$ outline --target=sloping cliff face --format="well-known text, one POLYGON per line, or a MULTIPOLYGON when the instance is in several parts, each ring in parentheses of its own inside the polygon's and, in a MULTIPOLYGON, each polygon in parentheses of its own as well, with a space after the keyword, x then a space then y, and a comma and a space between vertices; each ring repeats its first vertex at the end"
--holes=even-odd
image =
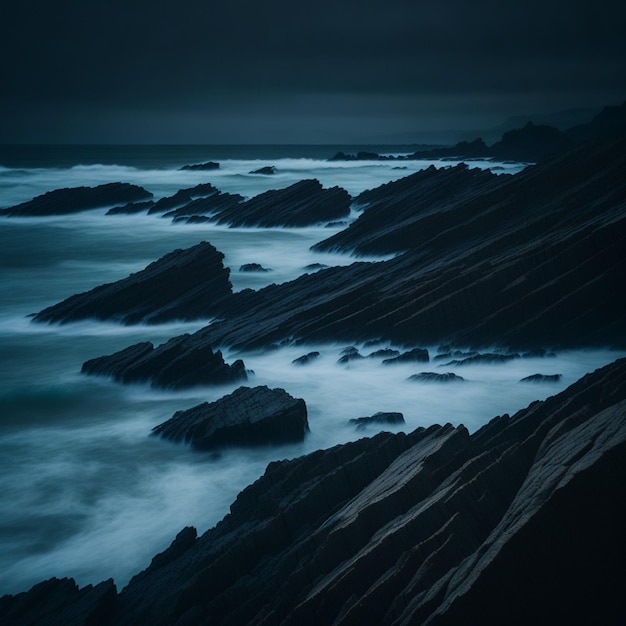
POLYGON ((70 581, 47 581, 27 593, 0 599, 0 624, 57 623, 62 611, 84 623, 119 624, 438 624, 618 624, 626 617, 624 556, 626 461, 626 358, 588 375, 558 395, 534 404, 512 416, 498 416, 471 436, 463 426, 434 426, 407 434, 385 433, 292 460, 272 463, 260 479, 240 493, 225 519, 198 539, 193 528, 184 529, 165 552, 161 553, 115 597, 111 581, 79 591, 70 581))

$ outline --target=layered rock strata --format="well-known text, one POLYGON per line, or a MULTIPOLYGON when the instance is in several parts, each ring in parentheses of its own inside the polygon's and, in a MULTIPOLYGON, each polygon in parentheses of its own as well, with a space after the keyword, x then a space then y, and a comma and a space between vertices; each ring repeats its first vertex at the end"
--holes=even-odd
POLYGON ((212 317, 219 312, 221 303, 232 293, 229 269, 223 266, 224 255, 207 242, 203 242, 184 250, 177 249, 152 263, 142 270, 114 283, 105 284, 84 293, 74 295, 61 302, 43 310, 34 316, 34 321, 63 323, 89 318, 105 320, 110 319, 126 324, 140 323, 158 323, 170 320, 186 320, 212 317))
MULTIPOLYGON (((109 597, 103 624, 276 624, 395 625, 607 623, 618 624, 626 616, 624 556, 626 461, 626 358, 584 377, 565 391, 514 414, 496 417, 471 436, 463 426, 434 426, 407 434, 385 433, 288 461, 271 463, 262 477, 239 494, 229 513, 217 526, 196 539, 195 529, 186 529, 115 597, 109 597)), ((59 598, 53 586, 0 600, 4 623, 27 624, 33 615, 54 620, 59 598)), ((78 590, 63 595, 64 611, 81 604, 78 590)))
POLYGON ((292 398, 284 389, 271 389, 266 386, 253 387, 242 387, 212 403, 206 402, 184 411, 179 411, 169 420, 154 428, 153 433, 167 439, 189 443, 196 449, 211 449, 226 445, 244 445, 251 446, 302 441, 309 430, 306 405, 303 399, 292 398))
POLYGON ((152 193, 137 185, 117 182, 104 184, 94 187, 85 187, 65 188, 47 192, 28 201, 9 208, 0 209, 0 216, 40 216, 69 214, 87 210, 126 203, 132 203, 152 198, 152 193))

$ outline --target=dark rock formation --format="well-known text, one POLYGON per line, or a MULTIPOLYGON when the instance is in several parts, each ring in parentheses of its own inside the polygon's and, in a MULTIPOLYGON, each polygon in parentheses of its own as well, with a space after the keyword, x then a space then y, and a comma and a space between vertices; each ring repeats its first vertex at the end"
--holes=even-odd
POLYGON ((220 165, 219 162, 214 162, 210 161, 205 163, 193 164, 188 164, 181 167, 180 170, 212 170, 219 169, 220 165))
POLYGON ((244 200, 242 195, 217 191, 204 197, 193 198, 178 208, 173 209, 164 213, 162 217, 169 217, 178 222, 183 221, 187 222, 212 221, 215 215, 224 210, 232 209, 241 204, 244 200))
POLYGON ((441 382, 445 383, 452 382, 460 382, 464 381, 464 378, 453 373, 420 372, 422 373, 411 375, 407 380, 418 382, 441 382))
POLYGON ((341 239, 328 239, 330 247, 389 252, 404 249, 405 253, 384 262, 355 264, 303 275, 291 282, 233 294, 220 321, 194 334, 192 339, 172 340, 193 348, 228 345, 238 349, 276 346, 286 340, 300 342, 334 341, 363 342, 372 338, 399 345, 502 346, 523 351, 542 347, 626 346, 626 326, 623 322, 623 278, 626 274, 626 177, 626 140, 607 143, 591 144, 515 175, 502 178, 480 172, 467 176, 473 170, 457 169, 425 172, 424 185, 399 181, 372 191, 372 203, 341 239), (382 209, 367 229, 351 232, 376 204, 382 209), (443 184, 432 185, 431 177, 443 184))
POLYGON ((272 175, 276 173, 276 169, 275 166, 265 166, 258 169, 251 171, 250 174, 272 175))
POLYGON ((75 295, 38 313, 33 320, 40 322, 57 322, 64 323, 86 318, 111 319, 127 324, 142 322, 157 323, 169 320, 207 318, 217 314, 220 305, 232 292, 228 269, 223 266, 224 255, 207 242, 203 242, 185 250, 175 250, 149 265, 144 269, 119 281, 99 286, 87 292, 75 295))
POLYGON ((117 599, 117 590, 112 578, 95 586, 89 585, 79 589, 73 578, 53 578, 35 585, 27 592, 0 598, 0 625, 5 626, 21 625, 74 626, 107 624, 114 613, 117 599))
MULTIPOLYGON (((287 461, 271 463, 262 477, 239 494, 225 519, 196 540, 192 528, 178 536, 164 557, 133 578, 117 598, 107 624, 136 624, 173 625, 218 623, 222 625, 249 624, 421 625, 621 624, 626 615, 624 553, 626 461, 626 358, 582 378, 563 392, 509 416, 497 416, 471 436, 463 426, 434 426, 407 434, 384 433, 287 461)), ((26 594, 0 599, 0 612, 13 618, 10 624, 52 623, 59 600, 53 588, 35 597, 35 588, 26 594)), ((69 598, 62 610, 73 607, 69 598)))
POLYGON ((259 272, 263 273, 272 271, 270 268, 266 268, 258 263, 248 263, 240 266, 239 269, 240 272, 259 272))
POLYGON ((221 211, 215 218, 218 223, 233 226, 261 226, 268 227, 291 226, 305 226, 349 216, 351 198, 346 191, 338 187, 323 189, 321 184, 315 179, 300 181, 284 189, 267 191, 252 198, 237 207, 221 211))
POLYGON ((459 359, 454 359, 444 365, 453 366, 479 364, 484 364, 503 363, 520 358, 519 353, 477 353, 477 354, 459 359))
POLYGON ((109 376, 120 382, 128 383, 149 381, 155 386, 169 388, 179 388, 203 385, 224 384, 248 379, 243 360, 237 360, 231 365, 226 364, 220 351, 215 351, 209 346, 196 346, 188 334, 160 345, 156 349, 151 342, 138 343, 110 356, 99 357, 85 362, 81 372, 94 375, 109 376))
POLYGON ((399 356, 400 352, 397 350, 389 348, 384 348, 372 352, 368 354, 368 358, 387 358, 387 359, 399 356))
POLYGON ((154 202, 150 200, 151 201, 139 202, 130 202, 126 204, 119 206, 113 207, 106 212, 106 215, 133 214, 138 213, 149 210, 154 204, 154 202))
POLYGON ((344 364, 354 360, 359 360, 365 358, 364 356, 360 354, 359 350, 355 347, 352 346, 342 350, 340 358, 338 359, 337 363, 344 364))
POLYGON ((320 356, 320 353, 317 351, 313 351, 304 355, 293 360, 291 364, 300 365, 306 365, 320 356))
POLYGON ((195 449, 206 450, 226 445, 245 445, 249 446, 302 441, 308 429, 307 412, 304 400, 292 398, 284 389, 269 389, 266 385, 252 388, 242 387, 212 403, 204 403, 187 410, 176 412, 172 418, 153 429, 154 433, 170 440, 189 442, 195 449))
POLYGON ((349 422, 357 426, 357 428, 362 428, 369 425, 392 424, 400 424, 405 423, 403 414, 399 412, 378 412, 371 416, 355 418, 350 419, 349 422))
POLYGON ((515 129, 504 133, 501 140, 493 145, 489 151, 491 157, 502 160, 533 161, 540 161, 571 148, 574 143, 565 133, 553 127, 541 124, 537 125, 529 122, 522 129, 515 129))
POLYGON ((182 189, 178 191, 173 195, 159 199, 148 211, 149 214, 162 213, 180 208, 199 198, 203 198, 222 193, 210 183, 203 183, 195 186, 196 187, 182 189))
POLYGON ((429 362, 429 353, 427 349, 419 348, 415 348, 411 350, 390 358, 385 359, 381 362, 386 365, 387 365, 405 362, 429 362))
POLYGON ((303 268, 307 271, 317 271, 322 269, 326 269, 328 266, 324 264, 318 263, 314 263, 306 266, 303 268))
POLYGON ((136 185, 118 182, 105 184, 94 187, 87 187, 65 188, 48 192, 29 201, 4 209, 0 209, 0 216, 39 216, 67 214, 124 203, 129 203, 148 199, 152 197, 152 193, 136 185))
POLYGON ((559 374, 546 375, 542 374, 534 374, 523 378, 519 382, 541 383, 546 382, 551 383, 555 383, 560 381, 563 375, 559 374))

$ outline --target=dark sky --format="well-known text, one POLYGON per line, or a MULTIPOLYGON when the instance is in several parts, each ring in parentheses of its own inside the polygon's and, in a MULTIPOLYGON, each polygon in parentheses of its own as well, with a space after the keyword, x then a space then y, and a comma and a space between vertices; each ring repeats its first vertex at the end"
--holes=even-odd
POLYGON ((622 0, 261 0, 167 0, 50 1, 21 0, 2 12, 0 31, 0 143, 361 143, 434 138, 439 131, 489 128, 514 115, 617 104, 626 99, 626 3, 622 0))

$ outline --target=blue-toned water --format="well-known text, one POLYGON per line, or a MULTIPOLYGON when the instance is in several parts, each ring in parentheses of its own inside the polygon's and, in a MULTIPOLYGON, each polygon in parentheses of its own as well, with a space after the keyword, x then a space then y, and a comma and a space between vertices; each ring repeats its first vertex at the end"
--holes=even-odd
MULTIPOLYGON (((283 348, 279 351, 233 354, 225 350, 227 359, 242 358, 255 375, 248 383, 282 387, 307 401, 311 433, 301 445, 227 450, 218 455, 205 454, 149 436, 151 429, 177 411, 231 392, 236 385, 171 392, 140 385, 125 386, 79 374, 83 361, 145 340, 160 343, 173 336, 202 327, 207 321, 128 327, 93 321, 57 326, 33 324, 28 316, 72 294, 128 276, 169 251, 207 240, 223 252, 236 290, 295 279, 308 264, 347 265, 356 260, 346 255, 312 253, 309 246, 338 231, 323 225, 296 229, 233 229, 208 225, 175 224, 156 215, 106 216, 104 209, 48 218, 0 218, 0 594, 18 592, 50 576, 73 576, 82 585, 114 577, 120 588, 166 546, 184 525, 195 525, 201 533, 221 519, 239 490, 257 478, 270 460, 291 457, 375 432, 355 430, 347 420, 384 410, 404 412, 407 430, 437 422, 463 423, 472 431, 495 415, 523 408, 531 401, 560 391, 580 376, 620 356, 607 350, 567 352, 550 359, 525 359, 498 366, 470 366, 458 372, 467 382, 452 387, 406 382, 409 375, 437 365, 382 367, 375 358, 337 365, 342 344, 283 348), (563 374, 561 383, 546 386, 518 384, 520 377, 539 372, 563 374), (307 368, 293 367, 291 360, 315 348, 322 356, 307 368), (255 261, 274 271, 261 274, 241 273, 238 266, 255 261)), ((343 185, 352 195, 430 165, 428 161, 327 162, 327 158, 343 147, 234 147, 168 146, 160 147, 45 147, 0 148, 0 209, 56 188, 120 181, 141 184, 159 197, 207 181, 224 191, 250 196, 306 178, 318 178, 324 186, 343 185), (219 160, 220 170, 180 171, 182 164, 219 160), (273 177, 248 173, 266 164, 277 167, 273 177)), ((480 161, 472 164, 514 173, 524 166, 480 161)), ((402 146, 388 149, 390 153, 411 152, 402 146)), ((364 355, 377 348, 359 346, 364 355)))

